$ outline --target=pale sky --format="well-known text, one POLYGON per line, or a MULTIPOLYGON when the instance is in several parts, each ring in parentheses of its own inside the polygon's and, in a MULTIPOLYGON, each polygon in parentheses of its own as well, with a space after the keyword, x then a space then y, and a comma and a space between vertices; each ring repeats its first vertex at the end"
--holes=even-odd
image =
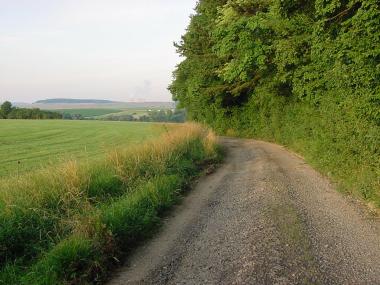
POLYGON ((0 102, 7 100, 14 102, 33 102, 40 99, 53 98, 77 98, 106 99, 122 101, 136 100, 153 101, 171 101, 171 95, 166 89, 172 78, 172 72, 175 66, 181 60, 175 52, 172 41, 179 41, 189 22, 189 18, 196 4, 196 0, 0 0, 0 102))

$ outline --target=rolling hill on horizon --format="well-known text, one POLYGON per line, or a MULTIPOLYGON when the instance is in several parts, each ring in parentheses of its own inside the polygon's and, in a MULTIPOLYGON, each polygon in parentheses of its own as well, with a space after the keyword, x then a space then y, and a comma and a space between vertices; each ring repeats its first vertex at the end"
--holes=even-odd
POLYGON ((43 110, 80 109, 117 109, 121 110, 132 109, 174 109, 176 106, 175 102, 170 101, 164 102, 147 101, 145 102, 120 102, 108 100, 92 99, 77 99, 59 98, 51 99, 39 100, 33 103, 13 102, 13 105, 20 108, 39 108, 43 110))
POLYGON ((124 103, 122 102, 114 101, 110 100, 96 99, 78 99, 60 98, 52 98, 54 99, 49 99, 39 100, 33 103, 36 104, 107 104, 124 103))

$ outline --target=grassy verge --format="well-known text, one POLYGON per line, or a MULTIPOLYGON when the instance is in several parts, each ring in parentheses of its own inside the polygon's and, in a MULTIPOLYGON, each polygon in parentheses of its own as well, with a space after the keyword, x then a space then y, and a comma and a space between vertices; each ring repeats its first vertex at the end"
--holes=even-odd
POLYGON ((380 126, 364 120, 355 114, 353 105, 347 104, 337 104, 328 98, 320 101, 320 107, 314 107, 307 104, 290 99, 263 93, 262 98, 258 97, 257 101, 264 102, 260 104, 254 101, 243 111, 236 112, 235 120, 231 119, 229 134, 246 137, 252 137, 278 143, 287 147, 304 156, 307 162, 338 184, 338 190, 363 200, 376 212, 380 207, 380 126))
POLYGON ((212 133, 198 125, 188 124, 164 135, 157 140, 153 140, 142 145, 123 149, 118 149, 109 154, 106 161, 96 162, 69 162, 59 167, 46 169, 16 178, 2 180, 0 186, 0 284, 83 284, 102 281, 111 267, 115 266, 124 255, 139 242, 152 234, 159 224, 161 214, 173 204, 190 181, 199 174, 203 167, 217 158, 215 138, 212 133))

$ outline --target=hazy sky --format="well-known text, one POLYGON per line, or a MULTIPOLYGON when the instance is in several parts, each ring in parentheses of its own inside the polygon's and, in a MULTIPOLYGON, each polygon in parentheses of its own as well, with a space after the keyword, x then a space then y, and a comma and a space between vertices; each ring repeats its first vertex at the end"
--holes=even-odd
POLYGON ((39 99, 52 98, 93 98, 97 99, 161 101, 170 100, 171 96, 166 89, 171 80, 174 67, 180 60, 172 43, 179 40, 189 22, 189 16, 196 4, 196 0, 0 0, 0 101, 9 100, 15 102, 32 102, 39 99))

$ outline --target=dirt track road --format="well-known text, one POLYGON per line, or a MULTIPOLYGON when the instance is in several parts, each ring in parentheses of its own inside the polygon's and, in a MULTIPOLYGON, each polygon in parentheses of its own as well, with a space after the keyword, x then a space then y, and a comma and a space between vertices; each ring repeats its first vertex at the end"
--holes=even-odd
POLYGON ((136 284, 353 284, 380 284, 380 222, 356 203, 350 201, 334 190, 328 181, 310 167, 301 159, 276 145, 251 140, 225 139, 221 142, 226 146, 227 154, 225 164, 213 174, 200 180, 194 190, 190 192, 166 220, 160 233, 132 256, 127 265, 118 272, 109 285, 136 284))

